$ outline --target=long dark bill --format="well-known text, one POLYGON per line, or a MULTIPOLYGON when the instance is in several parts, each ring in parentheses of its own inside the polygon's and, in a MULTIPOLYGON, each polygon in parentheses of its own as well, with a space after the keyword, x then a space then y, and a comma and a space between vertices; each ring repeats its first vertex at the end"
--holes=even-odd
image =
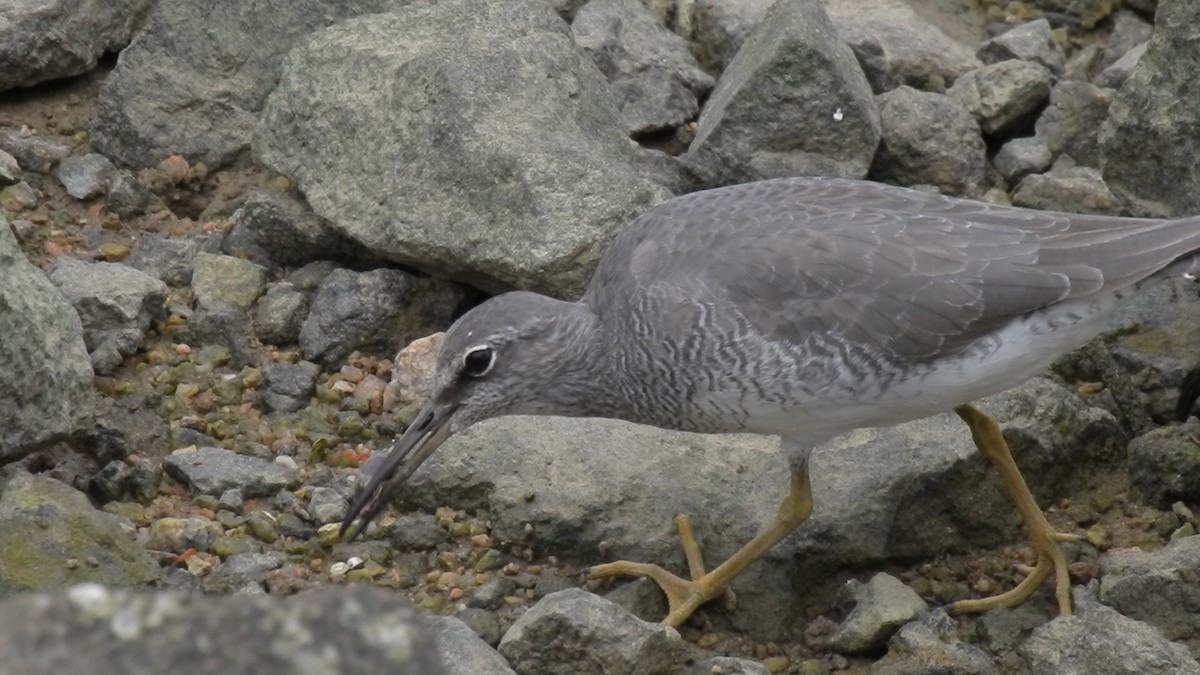
POLYGON ((415 471, 452 433, 450 423, 455 408, 447 407, 438 408, 430 401, 405 432, 392 446, 389 452, 378 462, 374 462, 374 457, 363 466, 359 484, 366 483, 359 489, 341 526, 340 533, 344 541, 353 541, 383 509, 389 498, 415 471), (357 517, 358 523, 351 531, 351 525, 357 517))

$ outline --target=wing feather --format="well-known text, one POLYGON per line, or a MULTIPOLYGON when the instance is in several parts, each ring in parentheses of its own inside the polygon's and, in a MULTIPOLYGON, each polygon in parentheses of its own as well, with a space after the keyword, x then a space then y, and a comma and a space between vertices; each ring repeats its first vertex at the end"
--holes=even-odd
POLYGON ((897 360, 918 361, 961 351, 1018 317, 1067 299, 1080 299, 1139 281, 1200 246, 1200 219, 1165 221, 1047 212, 976 202, 867 182, 836 179, 791 178, 767 181, 691 194, 668 202, 641 217, 619 236, 601 262, 587 298, 603 314, 605 299, 661 288, 739 313, 765 340, 799 344, 816 331, 836 336, 897 360))

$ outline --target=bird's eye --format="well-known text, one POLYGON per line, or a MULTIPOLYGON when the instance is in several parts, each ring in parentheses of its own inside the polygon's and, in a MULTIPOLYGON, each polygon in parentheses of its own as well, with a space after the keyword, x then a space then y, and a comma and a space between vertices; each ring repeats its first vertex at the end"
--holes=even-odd
POLYGON ((472 348, 465 353, 463 359, 463 366, 462 373, 467 376, 474 377, 480 377, 489 372, 494 364, 495 352, 491 347, 485 345, 481 345, 472 348))

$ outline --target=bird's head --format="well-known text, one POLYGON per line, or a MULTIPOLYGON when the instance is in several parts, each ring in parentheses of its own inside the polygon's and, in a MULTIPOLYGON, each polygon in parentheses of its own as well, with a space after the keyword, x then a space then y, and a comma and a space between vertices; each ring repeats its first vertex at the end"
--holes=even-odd
POLYGON ((377 453, 363 466, 359 490, 341 527, 343 536, 357 517, 360 524, 352 530, 349 539, 356 537, 382 510, 389 498, 446 439, 480 421, 508 414, 555 413, 554 398, 546 394, 556 372, 556 365, 572 360, 580 346, 579 337, 589 329, 591 314, 581 306, 526 292, 514 292, 498 296, 469 311, 447 331, 439 349, 435 374, 427 404, 387 453, 377 453))

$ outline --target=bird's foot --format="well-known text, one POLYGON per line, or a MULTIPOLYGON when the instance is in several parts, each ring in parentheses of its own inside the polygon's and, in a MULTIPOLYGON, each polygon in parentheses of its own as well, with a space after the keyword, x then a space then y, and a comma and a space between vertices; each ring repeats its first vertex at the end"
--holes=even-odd
POLYGON ((592 566, 588 571, 587 578, 595 579, 619 576, 633 576, 646 577, 657 583, 667 597, 669 610, 668 615, 661 621, 664 625, 679 626, 700 606, 717 597, 725 597, 727 608, 732 609, 737 600, 732 590, 722 585, 715 576, 705 572, 702 556, 687 516, 675 517, 674 522, 680 534, 680 541, 688 562, 691 580, 686 580, 669 572, 658 565, 625 561, 619 561, 592 566))
POLYGON ((977 613, 999 608, 1010 608, 1021 604, 1053 574, 1055 578, 1056 598, 1060 615, 1070 615, 1072 611, 1070 599, 1070 582, 1066 557, 1062 548, 1061 543, 1087 541, 1083 537, 1073 534, 1058 532, 1043 518, 1032 539, 1032 544, 1038 560, 1034 566, 1020 566, 1018 570, 1026 576, 1014 589, 992 597, 958 601, 949 606, 951 613, 977 613))

